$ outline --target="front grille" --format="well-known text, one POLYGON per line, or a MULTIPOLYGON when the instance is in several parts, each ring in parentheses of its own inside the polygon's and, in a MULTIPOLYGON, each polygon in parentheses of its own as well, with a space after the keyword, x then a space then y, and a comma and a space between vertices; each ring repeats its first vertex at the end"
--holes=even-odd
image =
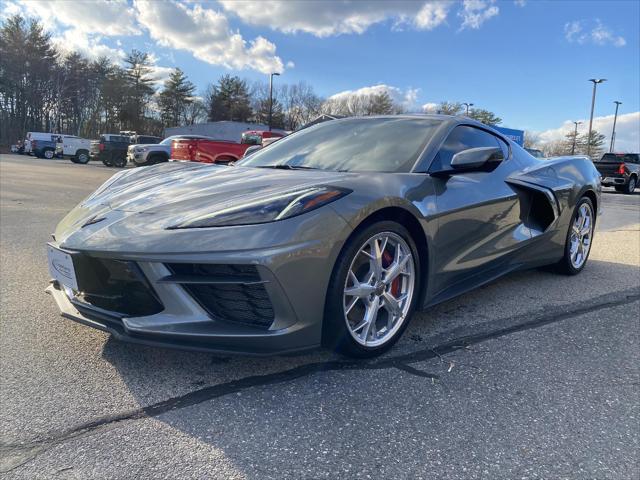
POLYGON ((246 325, 268 330, 274 319, 273 307, 264 285, 255 266, 251 265, 178 264, 168 264, 167 268, 175 275, 175 282, 181 284, 185 289, 207 312, 212 318, 222 321, 246 325))
POLYGON ((133 262, 96 258, 81 254, 73 254, 72 258, 79 288, 75 293, 74 300, 90 306, 118 314, 129 316, 139 316, 152 315, 162 311, 163 307, 137 264, 133 262))

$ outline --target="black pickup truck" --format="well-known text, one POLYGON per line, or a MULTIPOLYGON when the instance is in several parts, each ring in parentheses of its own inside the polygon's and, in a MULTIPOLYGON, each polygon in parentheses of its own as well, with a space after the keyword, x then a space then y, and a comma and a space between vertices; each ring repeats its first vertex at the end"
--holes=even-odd
POLYGON ((95 141, 91 143, 90 158, 94 160, 102 161, 106 166, 125 167, 127 162, 127 150, 131 141, 130 136, 119 134, 102 134, 99 141, 95 141))
POLYGON ((640 176, 640 154, 636 153, 605 153, 599 161, 593 162, 602 177, 602 186, 613 186, 617 191, 629 194, 633 193, 638 183, 638 179, 640 176))

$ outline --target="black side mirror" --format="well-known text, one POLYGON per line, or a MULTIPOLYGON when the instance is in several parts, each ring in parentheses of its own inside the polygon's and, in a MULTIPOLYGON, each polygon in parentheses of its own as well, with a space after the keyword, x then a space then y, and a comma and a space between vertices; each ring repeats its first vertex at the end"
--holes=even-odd
POLYGON ((459 152, 452 157, 451 166, 455 171, 472 171, 483 168, 487 162, 503 160, 504 158, 501 147, 477 147, 459 152))

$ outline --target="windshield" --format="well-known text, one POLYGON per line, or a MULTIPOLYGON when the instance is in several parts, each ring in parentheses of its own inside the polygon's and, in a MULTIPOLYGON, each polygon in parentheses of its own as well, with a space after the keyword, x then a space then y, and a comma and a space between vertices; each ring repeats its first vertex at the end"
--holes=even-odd
POLYGON ((170 146, 172 142, 172 140, 179 137, 180 136, 170 136, 163 140, 158 144, 162 145, 166 145, 170 146))
POLYGON ((300 131, 279 140, 266 149, 260 150, 237 164, 252 167, 271 167, 281 165, 296 168, 308 168, 337 171, 409 172, 426 144, 440 124, 440 120, 424 118, 386 117, 384 118, 356 118, 325 122, 300 131))

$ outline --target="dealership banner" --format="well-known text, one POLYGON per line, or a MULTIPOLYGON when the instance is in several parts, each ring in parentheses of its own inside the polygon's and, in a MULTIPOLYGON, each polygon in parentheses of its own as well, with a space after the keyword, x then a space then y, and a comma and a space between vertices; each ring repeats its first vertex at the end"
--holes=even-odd
POLYGON ((502 127, 492 127, 496 130, 509 138, 519 145, 524 147, 524 131, 502 127))

